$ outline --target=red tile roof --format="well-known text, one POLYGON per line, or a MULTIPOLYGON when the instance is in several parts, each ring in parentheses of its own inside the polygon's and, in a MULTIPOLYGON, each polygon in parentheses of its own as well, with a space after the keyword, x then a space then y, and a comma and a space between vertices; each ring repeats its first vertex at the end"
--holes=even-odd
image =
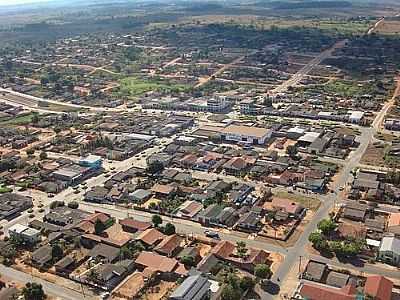
POLYGON ((160 232, 156 229, 154 228, 150 228, 152 229, 148 229, 141 233, 137 238, 137 240, 143 241, 146 244, 151 246, 164 239, 165 237, 165 235, 160 232))
POLYGON ((183 240, 183 238, 176 234, 174 234, 163 239, 160 244, 156 247, 155 246, 154 250, 162 254, 166 255, 170 255, 174 250, 178 248, 183 240))
POLYGON ((377 300, 390 300, 392 297, 393 282, 386 278, 380 275, 376 275, 372 276, 368 276, 364 287, 364 293, 370 296, 372 296, 377 300))
POLYGON ((172 258, 168 258, 155 253, 144 251, 139 254, 139 255, 135 261, 135 263, 136 263, 146 268, 149 267, 154 270, 162 272, 171 272, 177 267, 178 263, 178 261, 172 258))
POLYGON ((147 229, 151 228, 152 224, 150 222, 146 222, 135 220, 131 218, 126 218, 119 221, 119 223, 123 226, 125 226, 139 231, 143 231, 147 229))
POLYGON ((300 294, 303 298, 307 298, 309 300, 355 300, 356 298, 357 291, 355 287, 350 285, 347 285, 340 289, 328 286, 311 283, 304 283, 301 287, 300 294))

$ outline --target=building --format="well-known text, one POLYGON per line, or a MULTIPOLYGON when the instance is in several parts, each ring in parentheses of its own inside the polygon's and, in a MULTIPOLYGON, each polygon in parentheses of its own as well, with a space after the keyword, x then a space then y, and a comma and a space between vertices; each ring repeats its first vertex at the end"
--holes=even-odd
POLYGON ((171 300, 202 300, 209 299, 211 293, 210 288, 211 284, 208 279, 200 275, 193 275, 195 276, 190 276, 184 280, 182 284, 173 292, 169 298, 171 300))
POLYGON ((376 300, 391 300, 392 296, 393 282, 386 278, 380 275, 374 275, 372 276, 368 276, 364 287, 364 294, 369 296, 376 300))
POLYGON ((351 123, 360 124, 364 117, 364 115, 365 113, 361 111, 349 111, 350 117, 349 115, 349 120, 351 123))
POLYGON ((230 125, 226 127, 221 131, 221 137, 225 140, 235 142, 239 142, 251 144, 261 145, 265 143, 267 139, 269 139, 272 135, 272 130, 264 128, 236 125, 230 125))
POLYGON ((32 245, 35 244, 41 240, 41 235, 40 231, 20 224, 16 224, 9 228, 9 234, 10 238, 12 238, 18 241, 21 241, 32 245))
POLYGON ((378 255, 378 259, 386 263, 388 263, 392 265, 399 266, 400 264, 400 239, 393 235, 388 235, 390 236, 384 236, 382 239, 380 246, 378 255))
POLYGON ((92 169, 92 170, 96 170, 101 169, 102 165, 102 158, 99 156, 93 155, 89 155, 85 157, 82 157, 79 161, 79 165, 83 166, 84 167, 88 167, 92 169))
POLYGON ((207 102, 207 110, 210 112, 214 112, 218 113, 219 112, 223 112, 227 111, 230 107, 231 105, 229 101, 228 102, 225 96, 216 96, 218 97, 208 99, 207 102))

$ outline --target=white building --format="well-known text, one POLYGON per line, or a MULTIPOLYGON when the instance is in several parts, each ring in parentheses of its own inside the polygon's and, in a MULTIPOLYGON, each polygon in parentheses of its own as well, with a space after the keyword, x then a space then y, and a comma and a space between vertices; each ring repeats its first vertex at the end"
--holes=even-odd
POLYGON ((350 117, 349 115, 349 120, 351 123, 355 123, 357 124, 361 123, 361 122, 363 118, 365 113, 361 111, 349 111, 350 117))
POLYGON ((378 258, 382 261, 393 265, 398 266, 400 265, 400 239, 395 236, 396 235, 391 235, 387 236, 384 236, 382 239, 379 250, 378 258))
POLYGON ((37 230, 26 226, 21 224, 16 224, 11 227, 8 230, 10 238, 14 238, 30 244, 35 244, 40 241, 41 237, 41 233, 37 230))
POLYGON ((222 138, 228 141, 242 142, 252 144, 257 144, 261 145, 265 143, 267 139, 271 137, 273 130, 269 129, 257 127, 245 126, 233 125, 229 125, 222 130, 221 133, 222 138))

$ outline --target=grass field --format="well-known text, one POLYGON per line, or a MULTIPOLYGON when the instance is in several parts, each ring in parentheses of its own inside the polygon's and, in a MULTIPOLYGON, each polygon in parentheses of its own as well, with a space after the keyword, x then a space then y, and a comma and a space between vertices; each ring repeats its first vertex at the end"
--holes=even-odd
POLYGON ((122 96, 134 97, 142 95, 147 92, 154 91, 179 92, 184 92, 191 87, 187 85, 181 84, 170 83, 166 81, 156 80, 150 79, 152 80, 147 80, 139 79, 135 77, 128 77, 120 80, 120 89, 116 93, 122 96))
POLYGON ((31 122, 32 118, 35 114, 36 113, 30 113, 28 114, 22 115, 15 118, 6 118, 0 119, 0 126, 13 125, 23 125, 28 124, 31 122))
POLYGON ((298 203, 309 209, 313 211, 316 211, 319 207, 321 203, 318 199, 305 196, 296 194, 292 194, 287 192, 279 191, 281 192, 274 193, 276 197, 281 198, 288 199, 298 203))

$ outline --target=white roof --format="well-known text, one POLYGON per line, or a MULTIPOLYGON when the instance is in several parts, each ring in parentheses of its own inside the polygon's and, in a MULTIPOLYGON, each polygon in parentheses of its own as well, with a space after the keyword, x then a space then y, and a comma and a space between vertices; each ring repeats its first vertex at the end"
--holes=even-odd
POLYGON ((102 158, 100 156, 94 155, 91 154, 86 157, 81 158, 81 161, 84 161, 88 163, 94 163, 100 160, 102 160, 102 158))
POLYGON ((156 138, 156 136, 152 135, 140 134, 134 133, 130 133, 132 134, 128 134, 127 136, 133 139, 141 140, 150 141, 156 138))
POLYGON ((28 229, 28 227, 24 225, 20 224, 17 224, 13 225, 13 226, 9 228, 9 232, 10 231, 18 233, 21 233, 27 229, 28 229))
POLYGON ((288 130, 288 133, 294 133, 303 134, 305 131, 305 129, 298 126, 291 128, 288 130))
POLYGON ((299 141, 313 143, 320 135, 320 133, 318 132, 306 132, 305 135, 304 135, 297 140, 299 141))
POLYGON ((366 239, 366 242, 368 246, 370 246, 379 247, 380 245, 380 241, 371 239, 366 239))
POLYGON ((331 116, 332 114, 332 112, 326 112, 322 111, 317 114, 320 116, 331 116))
POLYGON ((387 237, 383 237, 381 243, 380 247, 380 251, 385 252, 387 251, 396 253, 396 254, 400 255, 400 239, 399 239, 394 236, 385 236, 387 237))
POLYGON ((364 115, 364 112, 360 111, 349 111, 350 115, 350 119, 362 119, 364 115))

